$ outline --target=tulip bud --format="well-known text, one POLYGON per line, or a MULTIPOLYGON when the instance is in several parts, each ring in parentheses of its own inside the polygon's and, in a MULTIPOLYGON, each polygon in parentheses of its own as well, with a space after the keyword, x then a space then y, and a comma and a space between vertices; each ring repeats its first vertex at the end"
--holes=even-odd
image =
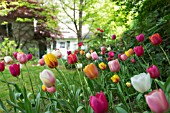
POLYGON ((42 59, 39 59, 38 64, 39 62, 40 66, 44 66, 45 64, 43 57, 42 59))
POLYGON ((116 39, 116 35, 112 35, 112 40, 115 40, 116 39))
POLYGON ((32 60, 32 54, 27 54, 26 56, 28 60, 32 60))
POLYGON ((9 56, 5 56, 4 59, 5 63, 10 64, 14 63, 13 62, 13 59, 9 56))
POLYGON ((62 52, 61 54, 60 50, 54 50, 53 49, 52 54, 58 59, 62 57, 62 52))
POLYGON ((130 61, 133 63, 137 62, 136 61, 133 57, 130 61))
POLYGON ((140 73, 139 75, 134 75, 136 76, 131 77, 131 82, 133 87, 139 92, 143 93, 147 91, 151 88, 151 84, 149 72, 148 74, 144 73, 140 73))
POLYGON ((106 65, 104 62, 102 62, 99 64, 99 68, 102 70, 105 70, 107 66, 106 65))
POLYGON ((73 64, 77 63, 78 59, 76 54, 70 54, 67 59, 68 64, 73 64))
POLYGON ((130 82, 126 82, 126 86, 129 87, 131 87, 132 84, 130 82))
POLYGON ((56 82, 56 79, 52 71, 48 70, 49 69, 44 69, 40 74, 40 78, 44 85, 48 88, 53 87, 51 86, 55 86, 56 82))
POLYGON ((21 52, 20 51, 17 55, 17 60, 22 64, 23 64, 27 63, 28 60, 26 54, 25 54, 21 52))
POLYGON ((109 67, 111 72, 118 72, 120 69, 120 65, 118 59, 110 61, 109 60, 108 65, 109 67))
POLYGON ((111 52, 108 52, 108 56, 111 58, 115 57, 114 56, 114 52, 113 51, 109 51, 111 52))
POLYGON ((91 79, 94 79, 98 77, 98 70, 96 66, 92 63, 86 66, 85 67, 83 70, 87 77, 91 79))
POLYGON ((150 66, 149 69, 148 67, 146 71, 149 73, 151 78, 155 78, 154 79, 159 77, 160 75, 160 73, 158 69, 155 65, 150 66))
POLYGON ((143 55, 144 54, 144 50, 142 46, 136 46, 134 49, 135 54, 139 57, 143 55))
POLYGON ((12 76, 16 77, 20 75, 20 65, 18 64, 12 64, 14 65, 10 65, 9 68, 10 72, 12 75, 12 76))
POLYGON ((143 42, 144 40, 144 34, 139 34, 141 35, 136 36, 136 40, 139 42, 143 42))
POLYGON ((98 58, 98 56, 96 52, 92 52, 94 53, 91 53, 91 56, 93 60, 97 60, 98 58))
POLYGON ((157 34, 152 34, 154 35, 150 36, 150 40, 153 45, 158 45, 162 43, 162 39, 160 35, 161 34, 155 33, 157 34))
POLYGON ((3 72, 5 70, 5 66, 4 62, 0 62, 0 72, 3 72))
POLYGON ((95 113, 106 113, 108 110, 108 102, 106 98, 106 97, 102 91, 101 92, 96 94, 96 96, 90 96, 90 105, 94 112, 95 113))

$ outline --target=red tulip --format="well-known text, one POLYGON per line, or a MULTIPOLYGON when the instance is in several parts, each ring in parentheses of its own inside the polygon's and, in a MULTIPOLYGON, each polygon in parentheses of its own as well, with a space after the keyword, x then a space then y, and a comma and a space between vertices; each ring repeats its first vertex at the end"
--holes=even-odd
POLYGON ((110 61, 109 60, 108 65, 109 67, 111 72, 118 72, 120 69, 120 65, 118 59, 110 61))
POLYGON ((73 64, 77 63, 78 59, 76 54, 70 54, 68 57, 67 62, 68 60, 68 64, 73 64))
POLYGON ((108 102, 106 98, 106 97, 102 91, 101 92, 96 94, 96 96, 90 96, 90 105, 92 108, 94 112, 95 113, 106 113, 108 110, 108 102))
POLYGON ((122 54, 118 54, 118 59, 122 60, 121 57, 122 54))
POLYGON ((145 95, 145 98, 148 105, 151 110, 156 113, 165 113, 169 108, 169 104, 167 99, 163 91, 161 90, 163 89, 156 89, 158 90, 154 90, 147 95, 145 95))
POLYGON ((27 54, 26 56, 28 60, 32 60, 32 54, 27 54))
POLYGON ((102 46, 101 49, 102 52, 106 50, 105 46, 102 46))
POLYGON ((155 65, 150 66, 149 69, 148 67, 146 71, 150 74, 151 78, 158 78, 160 75, 160 73, 158 69, 155 65))
POLYGON ((152 34, 154 35, 150 36, 150 40, 152 44, 157 45, 161 44, 162 40, 161 36, 159 35, 161 34, 155 33, 157 34, 152 34))
POLYGON ((74 53, 75 54, 79 53, 79 50, 75 50, 74 53))
POLYGON ((71 53, 71 51, 67 51, 67 54, 70 55, 71 53))
POLYGON ((12 75, 12 76, 16 77, 20 75, 20 65, 18 64, 12 64, 14 65, 10 65, 9 68, 10 72, 12 75))
POLYGON ((143 55, 144 54, 144 50, 142 46, 143 45, 139 46, 136 46, 134 49, 135 54, 139 57, 143 55))
POLYGON ((0 62, 0 72, 4 71, 5 70, 5 66, 4 62, 0 62))
POLYGON ((136 36, 136 40, 139 42, 143 42, 144 40, 144 34, 139 34, 141 35, 136 36))
POLYGON ((83 42, 79 42, 78 45, 80 48, 83 44, 83 42))

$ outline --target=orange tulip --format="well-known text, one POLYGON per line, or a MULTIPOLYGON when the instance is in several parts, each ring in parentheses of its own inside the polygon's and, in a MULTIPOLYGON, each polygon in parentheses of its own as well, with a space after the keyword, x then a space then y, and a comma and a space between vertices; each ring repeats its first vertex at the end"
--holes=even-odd
POLYGON ((155 35, 154 33, 151 37, 150 35, 150 39, 152 43, 152 44, 157 45, 161 44, 162 40, 161 36, 157 33, 155 35))
POLYGON ((44 60, 46 64, 46 66, 47 64, 49 68, 54 68, 58 66, 58 61, 56 57, 51 53, 44 55, 44 60))
POLYGON ((82 50, 80 52, 81 55, 84 55, 85 52, 82 50))
POLYGON ((128 51, 129 54, 132 55, 134 54, 134 52, 132 48, 131 47, 128 51))
POLYGON ((87 77, 91 79, 93 79, 97 78, 98 74, 98 70, 96 66, 92 63, 86 66, 85 67, 83 70, 87 77))

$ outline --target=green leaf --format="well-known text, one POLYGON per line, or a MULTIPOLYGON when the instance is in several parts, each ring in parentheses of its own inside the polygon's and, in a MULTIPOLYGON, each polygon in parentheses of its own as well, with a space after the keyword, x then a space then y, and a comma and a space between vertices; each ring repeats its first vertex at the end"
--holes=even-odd
POLYGON ((1 99, 0 100, 0 105, 3 110, 7 113, 9 113, 9 112, 4 105, 1 99))
POLYGON ((119 113, 128 113, 126 110, 120 107, 116 107, 116 109, 118 112, 119 113))
POLYGON ((81 106, 80 106, 77 108, 77 112, 78 112, 85 107, 81 106))
POLYGON ((6 100, 8 104, 12 105, 13 107, 19 110, 23 113, 25 113, 25 110, 20 107, 14 103, 9 100, 6 100))
POLYGON ((155 78, 156 83, 164 90, 165 90, 165 85, 164 87, 165 82, 160 81, 156 79, 155 78))
POLYGON ((170 90, 170 76, 169 76, 166 81, 165 84, 165 88, 166 92, 168 92, 169 94, 170 90))
POLYGON ((40 93, 38 93, 36 99, 36 107, 35 105, 36 109, 36 113, 40 113, 40 95, 41 97, 40 93))

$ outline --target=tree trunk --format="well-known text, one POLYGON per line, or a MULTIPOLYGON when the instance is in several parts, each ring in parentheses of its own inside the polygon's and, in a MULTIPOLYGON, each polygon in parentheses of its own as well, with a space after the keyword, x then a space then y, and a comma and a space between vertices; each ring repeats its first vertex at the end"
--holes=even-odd
POLYGON ((79 15, 79 29, 77 33, 78 38, 78 42, 81 42, 82 40, 82 28, 83 20, 82 22, 83 9, 83 0, 80 0, 80 4, 79 15))

